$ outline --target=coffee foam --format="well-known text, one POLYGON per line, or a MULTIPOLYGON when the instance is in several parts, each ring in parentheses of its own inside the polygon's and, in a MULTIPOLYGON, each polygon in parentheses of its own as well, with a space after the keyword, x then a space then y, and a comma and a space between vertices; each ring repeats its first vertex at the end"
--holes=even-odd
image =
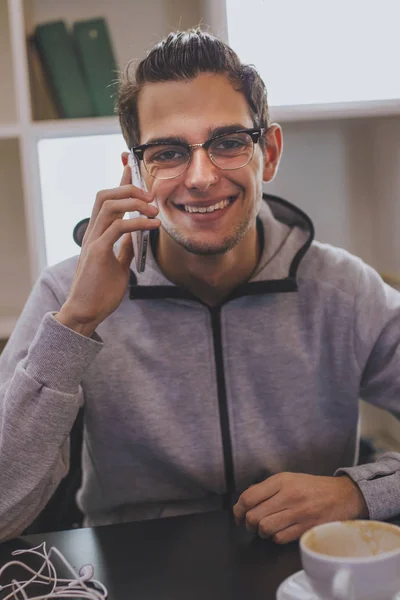
POLYGON ((400 549, 400 528, 385 523, 381 523, 364 521, 345 521, 332 527, 319 531, 311 530, 305 537, 303 541, 305 547, 312 551, 325 555, 336 557, 370 557, 400 549))

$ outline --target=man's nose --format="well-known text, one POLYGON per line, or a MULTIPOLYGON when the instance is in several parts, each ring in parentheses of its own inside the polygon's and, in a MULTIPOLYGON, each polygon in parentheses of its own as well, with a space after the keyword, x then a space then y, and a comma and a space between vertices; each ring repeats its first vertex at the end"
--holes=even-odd
POLYGON ((196 148, 192 150, 192 155, 190 163, 185 174, 185 180, 186 186, 190 189, 201 191, 206 191, 209 187, 217 182, 219 178, 219 170, 217 166, 213 164, 209 157, 208 152, 203 148, 196 148))

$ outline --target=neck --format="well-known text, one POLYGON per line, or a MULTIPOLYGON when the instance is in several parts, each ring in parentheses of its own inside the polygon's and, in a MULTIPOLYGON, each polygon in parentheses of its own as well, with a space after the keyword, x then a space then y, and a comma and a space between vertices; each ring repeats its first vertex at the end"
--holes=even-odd
POLYGON ((236 246, 226 253, 217 255, 197 255, 189 252, 171 238, 165 231, 161 229, 157 253, 158 264, 166 277, 175 284, 186 289, 209 306, 216 306, 226 299, 237 286, 249 280, 258 263, 260 255, 260 241, 258 237, 256 224, 254 224, 236 246))

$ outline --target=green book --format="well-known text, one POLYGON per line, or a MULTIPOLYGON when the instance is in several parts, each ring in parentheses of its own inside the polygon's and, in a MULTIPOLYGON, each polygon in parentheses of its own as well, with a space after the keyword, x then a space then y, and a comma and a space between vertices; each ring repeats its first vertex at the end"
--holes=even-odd
POLYGON ((54 95, 43 67, 43 64, 40 58, 33 35, 27 37, 27 53, 29 68, 29 76, 32 104, 32 116, 35 121, 39 121, 49 119, 54 120, 58 119, 62 116, 59 111, 54 99, 54 95))
POLYGON ((96 116, 105 116, 114 114, 114 107, 117 88, 116 81, 118 77, 118 71, 105 19, 101 18, 75 22, 73 25, 73 32, 77 50, 88 87, 89 92, 96 116))
POLYGON ((39 24, 35 29, 34 37, 37 49, 50 87, 53 93, 55 102, 62 117, 68 118, 93 117, 93 109, 89 94, 74 46, 74 42, 72 36, 68 31, 64 21, 53 21, 48 23, 39 24))

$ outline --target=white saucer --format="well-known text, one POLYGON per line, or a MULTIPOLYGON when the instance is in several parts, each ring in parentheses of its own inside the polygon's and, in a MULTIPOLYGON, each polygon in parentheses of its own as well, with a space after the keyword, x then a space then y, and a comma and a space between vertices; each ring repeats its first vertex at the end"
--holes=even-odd
POLYGON ((313 591, 305 572, 301 570, 284 580, 277 590, 276 600, 320 600, 320 597, 313 591))

